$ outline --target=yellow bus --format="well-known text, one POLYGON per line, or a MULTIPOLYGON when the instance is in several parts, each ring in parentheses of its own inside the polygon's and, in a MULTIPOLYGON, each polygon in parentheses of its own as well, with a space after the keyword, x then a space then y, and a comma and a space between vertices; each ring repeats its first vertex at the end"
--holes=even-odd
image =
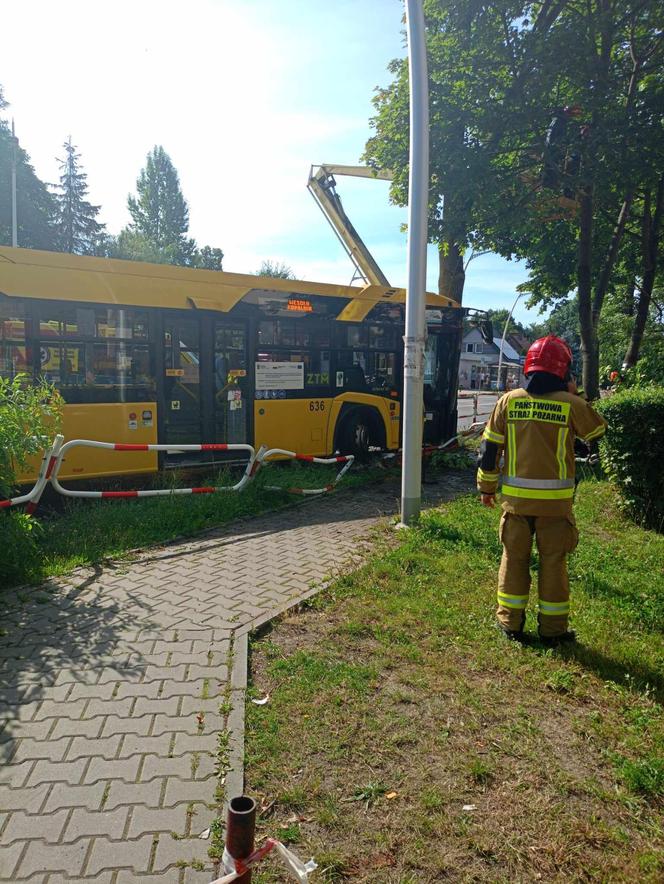
MULTIPOLYGON (((303 454, 351 453, 365 459, 372 449, 395 450, 400 444, 405 290, 374 285, 344 286, 12 248, 0 246, 0 374, 9 378, 21 372, 53 382, 64 398, 63 432, 66 439, 83 438, 122 443, 245 443, 285 448, 303 454)), ((425 439, 433 443, 454 434, 456 427, 456 391, 463 311, 453 302, 431 293, 427 297, 428 336, 425 365, 425 439)), ((146 473, 181 463, 181 457, 145 452, 113 452, 82 448, 73 451, 60 472, 68 479, 146 473)))

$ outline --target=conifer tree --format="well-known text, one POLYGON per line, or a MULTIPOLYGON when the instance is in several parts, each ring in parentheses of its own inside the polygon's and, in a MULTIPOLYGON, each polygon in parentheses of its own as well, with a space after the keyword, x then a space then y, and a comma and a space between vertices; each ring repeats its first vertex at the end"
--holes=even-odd
POLYGON ((137 195, 128 197, 128 206, 133 222, 122 230, 110 251, 112 255, 132 260, 140 260, 155 263, 166 263, 218 271, 222 270, 223 250, 205 245, 200 250, 194 239, 188 237, 189 217, 188 205, 181 191, 178 173, 163 147, 156 146, 150 152, 137 180, 137 195))
POLYGON ((147 156, 146 165, 141 171, 136 183, 137 195, 128 197, 128 206, 133 222, 130 228, 171 263, 188 263, 196 245, 187 236, 189 221, 188 207, 181 190, 178 174, 170 158, 162 146, 155 146, 147 156))
POLYGON ((80 254, 96 254, 105 234, 105 225, 95 220, 101 207, 92 205, 85 198, 88 192, 87 175, 80 166, 80 156, 70 138, 64 144, 65 158, 59 161, 61 170, 60 183, 56 188, 56 198, 58 210, 58 246, 61 251, 80 254))

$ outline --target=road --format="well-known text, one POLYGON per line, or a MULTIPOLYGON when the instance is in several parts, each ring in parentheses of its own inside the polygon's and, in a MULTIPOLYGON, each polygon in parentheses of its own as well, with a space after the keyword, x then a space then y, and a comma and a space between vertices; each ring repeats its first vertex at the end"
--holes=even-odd
MULTIPOLYGON (((458 429, 463 429, 469 427, 473 421, 473 417, 474 399, 466 394, 458 399, 458 429)), ((478 397, 478 420, 482 421, 487 420, 499 395, 498 393, 481 392, 478 397)))

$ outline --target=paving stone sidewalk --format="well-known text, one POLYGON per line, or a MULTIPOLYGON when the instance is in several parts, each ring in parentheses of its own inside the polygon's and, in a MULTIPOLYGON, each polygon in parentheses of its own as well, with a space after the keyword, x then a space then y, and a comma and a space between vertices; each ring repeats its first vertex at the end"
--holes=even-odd
MULTIPOLYGON (((229 676, 233 638, 292 606, 328 578, 358 561, 368 548, 370 531, 381 517, 397 512, 398 487, 386 485, 334 495, 207 534, 198 539, 150 550, 131 562, 106 564, 22 592, 7 605, 3 596, 0 648, 0 881, 60 884, 90 880, 102 884, 210 882, 214 868, 206 853, 210 842, 199 837, 219 812, 219 781, 215 770, 220 736, 226 733, 231 698, 229 676)), ((468 476, 455 473, 425 491, 432 504, 469 488, 468 476)))

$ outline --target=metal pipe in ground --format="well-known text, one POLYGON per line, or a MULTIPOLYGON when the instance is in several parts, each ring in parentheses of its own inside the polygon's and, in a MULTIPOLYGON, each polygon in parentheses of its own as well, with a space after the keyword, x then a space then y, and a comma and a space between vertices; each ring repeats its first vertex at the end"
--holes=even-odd
MULTIPOLYGON (((253 853, 254 849, 256 810, 256 802, 248 796, 238 796, 231 799, 228 806, 226 841, 226 852, 235 860, 245 860, 253 853)), ((252 877, 251 868, 237 879, 238 884, 250 884, 252 877)))

